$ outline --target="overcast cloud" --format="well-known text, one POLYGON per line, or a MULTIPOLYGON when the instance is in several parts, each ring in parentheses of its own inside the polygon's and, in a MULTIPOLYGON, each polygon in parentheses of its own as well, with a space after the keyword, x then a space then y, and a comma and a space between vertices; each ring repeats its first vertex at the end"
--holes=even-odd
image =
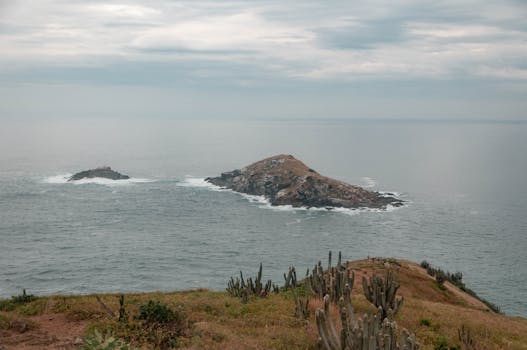
POLYGON ((455 117, 513 119, 527 119, 527 5, 521 1, 379 1, 356 2, 218 1, 76 1, 72 0, 0 1, 0 111, 3 118, 42 115, 60 117, 74 114, 83 117, 84 113, 76 111, 90 98, 90 115, 118 116, 133 111, 135 116, 186 117, 273 117, 455 117), (146 94, 152 98, 138 102, 137 98, 146 94), (107 93, 114 93, 115 99, 108 102, 107 93))

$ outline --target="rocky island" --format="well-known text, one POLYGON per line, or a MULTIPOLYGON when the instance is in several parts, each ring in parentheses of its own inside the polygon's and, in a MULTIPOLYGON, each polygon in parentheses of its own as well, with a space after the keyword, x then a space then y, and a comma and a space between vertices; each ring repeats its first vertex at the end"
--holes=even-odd
POLYGON ((223 173, 218 177, 207 177, 206 181, 218 186, 246 194, 264 196, 270 201, 271 205, 290 205, 294 207, 349 208, 385 208, 389 205, 400 206, 404 203, 401 200, 339 181, 321 175, 291 155, 277 155, 259 161, 241 169, 223 173))
POLYGON ((131 178, 126 175, 121 174, 118 172, 113 170, 109 167, 98 167, 98 168, 82 171, 75 174, 68 179, 68 181, 73 181, 80 180, 86 178, 104 178, 114 180, 123 180, 131 178))

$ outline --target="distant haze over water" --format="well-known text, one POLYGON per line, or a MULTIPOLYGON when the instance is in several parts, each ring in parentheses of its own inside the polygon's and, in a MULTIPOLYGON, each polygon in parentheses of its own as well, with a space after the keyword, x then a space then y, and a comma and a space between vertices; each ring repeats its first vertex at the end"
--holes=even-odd
POLYGON ((500 306, 507 314, 527 316, 527 181, 527 123, 382 121, 242 121, 72 122, 6 123, 0 131, 0 298, 18 294, 23 287, 33 294, 116 292, 186 289, 201 287, 222 290, 229 277, 241 270, 252 276, 263 261, 265 277, 282 284, 282 274, 292 264, 301 272, 327 257, 328 250, 342 250, 345 259, 353 260, 370 256, 391 256, 420 262, 424 259, 451 272, 461 271, 466 284, 481 296, 500 306), (402 208, 385 212, 362 211, 349 213, 307 210, 273 209, 260 201, 203 186, 202 178, 244 166, 265 157, 282 153, 291 154, 322 174, 374 190, 397 192, 408 204, 402 208), (68 174, 102 165, 108 165, 133 179, 124 183, 97 181, 73 184, 65 182, 68 174))

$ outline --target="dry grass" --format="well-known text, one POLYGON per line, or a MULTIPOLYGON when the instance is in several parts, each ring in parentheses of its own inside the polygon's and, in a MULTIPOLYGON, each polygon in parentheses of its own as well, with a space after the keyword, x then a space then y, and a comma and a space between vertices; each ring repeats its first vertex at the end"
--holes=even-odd
MULTIPOLYGON (((226 292, 216 292, 203 289, 183 292, 128 294, 125 298, 126 309, 135 326, 124 329, 106 314, 94 296, 56 296, 40 298, 30 303, 17 306, 13 311, 0 311, 0 345, 4 345, 6 349, 39 349, 31 346, 31 333, 40 336, 45 330, 51 339, 59 336, 52 333, 56 330, 60 332, 66 329, 71 340, 69 347, 64 345, 64 338, 61 344, 50 343, 46 348, 74 348, 73 338, 84 336, 96 328, 102 331, 106 329, 120 330, 120 335, 136 340, 134 345, 149 348, 147 344, 138 342, 133 332, 141 332, 139 323, 133 320, 133 315, 137 315, 139 306, 149 300, 160 301, 173 309, 182 310, 188 317, 188 328, 178 340, 179 348, 195 349, 317 349, 317 333, 314 318, 314 310, 322 305, 321 300, 312 300, 310 306, 312 311, 310 320, 302 320, 294 317, 294 302, 289 293, 272 294, 266 298, 251 299, 246 305, 240 299, 228 296, 226 292), (8 326, 11 321, 23 317, 37 325, 27 331, 18 344, 15 339, 18 334, 8 326), (51 316, 56 325, 50 326, 47 322, 51 316)), ((442 336, 453 346, 458 345, 457 330, 463 325, 470 328, 478 343, 478 349, 527 349, 527 319, 513 318, 486 311, 484 306, 470 303, 470 296, 457 294, 449 290, 441 290, 434 281, 416 264, 400 260, 400 292, 405 298, 405 303, 396 318, 400 329, 405 328, 416 334, 422 349, 432 349, 442 336)), ((380 261, 362 260, 351 263, 356 272, 353 305, 358 314, 371 312, 373 308, 362 295, 361 278, 362 274, 371 274, 372 270, 380 272, 387 267, 380 261)), ((116 313, 118 309, 118 295, 101 295, 101 299, 116 313)), ((337 310, 333 309, 333 316, 337 317, 337 310)))

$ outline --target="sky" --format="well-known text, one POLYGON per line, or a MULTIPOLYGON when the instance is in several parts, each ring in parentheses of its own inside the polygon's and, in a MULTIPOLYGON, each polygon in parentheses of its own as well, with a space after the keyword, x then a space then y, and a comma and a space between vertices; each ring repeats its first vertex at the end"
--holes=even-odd
POLYGON ((203 118, 266 119, 384 119, 397 118, 422 119, 527 120, 527 2, 522 0, 485 1, 465 0, 431 1, 416 0, 324 1, 180 1, 154 0, 150 1, 0 0, 0 120, 108 119, 195 119, 203 118))

